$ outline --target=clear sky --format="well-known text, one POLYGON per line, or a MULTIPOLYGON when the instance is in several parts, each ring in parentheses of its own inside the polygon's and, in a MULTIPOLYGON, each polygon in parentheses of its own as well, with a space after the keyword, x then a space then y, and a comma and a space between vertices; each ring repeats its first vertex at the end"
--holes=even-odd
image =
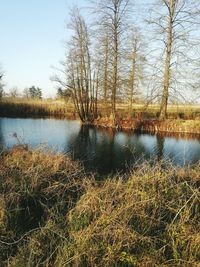
MULTIPOLYGON (((27 87, 34 85, 42 88, 44 97, 55 96, 57 84, 50 81, 50 77, 56 72, 52 66, 59 67, 59 61, 63 60, 65 52, 64 43, 69 38, 69 33, 66 28, 67 21, 69 22, 69 16, 70 8, 76 5, 82 8, 89 6, 89 0, 0 0, 0 60, 0 65, 5 74, 3 82, 6 84, 5 89, 7 93, 13 87, 18 87, 21 92, 27 87)), ((144 19, 147 14, 147 9, 152 5, 153 0, 137 0, 137 7, 133 16, 134 20, 138 23, 140 16, 144 19)), ((142 31, 146 38, 150 34, 146 28, 143 28, 142 31)), ((89 11, 87 9, 83 9, 84 14, 89 11)))
POLYGON ((58 66, 58 62, 64 58, 64 42, 67 38, 67 31, 65 27, 69 12, 70 7, 76 4, 79 6, 87 5, 84 0, 0 0, 0 39, 0 64, 5 73, 4 82, 6 85, 5 90, 7 91, 16 85, 22 92, 25 87, 28 87, 34 85, 42 88, 45 96, 51 96, 55 95, 55 84, 50 81, 50 77, 55 72, 52 68, 52 66, 58 66))

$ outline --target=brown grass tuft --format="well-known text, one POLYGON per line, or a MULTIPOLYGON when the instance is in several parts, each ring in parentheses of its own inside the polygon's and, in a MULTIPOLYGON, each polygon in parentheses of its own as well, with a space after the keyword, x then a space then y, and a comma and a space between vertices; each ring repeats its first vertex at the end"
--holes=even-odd
POLYGON ((13 153, 6 153, 1 156, 0 175, 1 210, 0 217, 1 222, 0 231, 0 261, 6 266, 52 266, 56 267, 71 266, 95 266, 148 266, 198 266, 200 259, 200 227, 199 223, 200 219, 199 191, 200 181, 200 163, 193 167, 181 168, 166 167, 163 163, 158 163, 153 166, 146 163, 131 171, 127 176, 129 178, 115 177, 109 178, 104 181, 98 182, 85 174, 80 164, 73 162, 68 158, 60 154, 44 153, 41 149, 30 151, 20 151, 13 153))

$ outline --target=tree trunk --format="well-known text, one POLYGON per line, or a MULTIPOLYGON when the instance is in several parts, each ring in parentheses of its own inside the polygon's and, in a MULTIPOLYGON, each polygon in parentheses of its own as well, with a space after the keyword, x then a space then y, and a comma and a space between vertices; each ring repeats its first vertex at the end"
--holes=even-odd
POLYGON ((172 39, 173 21, 173 1, 175 0, 170 0, 169 12, 168 27, 167 49, 166 52, 165 68, 164 77, 164 85, 161 103, 160 108, 159 119, 163 120, 167 118, 167 109, 169 93, 170 75, 171 75, 170 70, 171 61, 172 43, 172 39))
POLYGON ((108 37, 106 37, 105 44, 105 55, 104 70, 103 88, 103 92, 104 102, 105 107, 107 108, 107 97, 108 81, 108 37))
POLYGON ((135 84, 136 72, 136 65, 135 67, 136 63, 136 46, 135 44, 134 50, 132 56, 132 67, 130 75, 130 112, 132 112, 133 101, 133 97, 135 88, 135 84))
POLYGON ((116 96, 117 90, 118 72, 118 28, 117 11, 117 4, 115 4, 114 15, 114 37, 114 44, 113 67, 113 72, 112 89, 112 113, 114 120, 116 116, 116 96))

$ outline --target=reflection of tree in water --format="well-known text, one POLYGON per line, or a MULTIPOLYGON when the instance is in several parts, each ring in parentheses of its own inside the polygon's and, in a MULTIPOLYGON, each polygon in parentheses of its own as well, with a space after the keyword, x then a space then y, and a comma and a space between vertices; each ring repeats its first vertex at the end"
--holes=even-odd
POLYGON ((0 149, 2 149, 4 147, 5 143, 5 141, 3 135, 2 124, 2 120, 0 117, 0 149))
POLYGON ((120 143, 118 133, 117 133, 111 129, 104 130, 100 130, 93 127, 82 126, 78 134, 69 140, 69 147, 72 153, 73 159, 83 161, 85 167, 89 170, 97 171, 101 174, 107 174, 117 170, 125 170, 125 168, 136 160, 140 155, 145 153, 145 149, 143 145, 140 141, 139 136, 134 138, 133 139, 133 134, 129 135, 122 133, 123 144, 120 143), (134 152, 132 151, 131 146, 133 147, 134 144, 134 152))
POLYGON ((112 154, 113 138, 104 134, 100 135, 98 134, 98 130, 95 128, 87 126, 82 126, 78 134, 69 140, 69 148, 70 148, 73 159, 82 161, 87 169, 90 170, 96 170, 100 173, 105 173, 110 172, 106 170, 110 167, 112 169, 110 165, 110 159, 113 159, 112 154))
MULTIPOLYGON (((126 168, 136 163, 140 163, 146 160, 156 159, 157 160, 162 160, 165 156, 165 148, 167 145, 165 142, 165 136, 153 136, 138 134, 132 132, 128 133, 120 132, 113 131, 112 129, 98 129, 94 127, 82 126, 77 134, 70 137, 69 144, 69 148, 72 154, 73 159, 82 161, 87 170, 92 171, 96 171, 102 175, 107 175, 118 170, 121 171, 125 171, 126 168)), ((169 150, 167 157, 173 159, 173 155, 170 155, 169 150)), ((175 151, 177 147, 173 147, 173 151, 175 151)))
POLYGON ((157 142, 159 150, 158 151, 158 159, 164 159, 171 162, 174 165, 179 165, 183 166, 189 164, 194 164, 199 161, 200 149, 200 143, 198 139, 194 139, 194 135, 192 140, 191 137, 187 136, 179 138, 177 136, 173 137, 171 135, 168 139, 164 136, 158 136, 157 142))
POLYGON ((141 134, 131 132, 126 135, 127 137, 127 143, 126 148, 127 146, 127 152, 129 156, 127 158, 127 162, 129 165, 138 163, 142 163, 145 160, 151 159, 150 158, 151 155, 148 152, 145 147, 145 145, 141 138, 141 134))
POLYGON ((162 160, 163 159, 165 155, 164 154, 164 148, 165 138, 161 136, 156 135, 158 136, 156 136, 157 144, 157 158, 158 160, 162 160))

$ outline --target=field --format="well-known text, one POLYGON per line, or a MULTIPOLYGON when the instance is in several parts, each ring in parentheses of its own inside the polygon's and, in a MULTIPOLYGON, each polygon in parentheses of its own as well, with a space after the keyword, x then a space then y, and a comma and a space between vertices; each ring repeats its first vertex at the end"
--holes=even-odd
POLYGON ((200 169, 200 163, 193 167, 175 168, 171 166, 166 162, 159 162, 152 166, 147 163, 137 166, 122 176, 110 177, 103 181, 97 182, 92 174, 86 173, 81 165, 60 154, 44 153, 41 149, 29 150, 22 148, 14 148, 10 151, 4 152, 0 157, 0 266, 52 266, 56 267, 73 266, 81 267, 92 266, 105 266, 110 267, 119 266, 150 266, 178 266, 182 267, 199 266, 200 256, 200 207, 199 203, 200 169))

